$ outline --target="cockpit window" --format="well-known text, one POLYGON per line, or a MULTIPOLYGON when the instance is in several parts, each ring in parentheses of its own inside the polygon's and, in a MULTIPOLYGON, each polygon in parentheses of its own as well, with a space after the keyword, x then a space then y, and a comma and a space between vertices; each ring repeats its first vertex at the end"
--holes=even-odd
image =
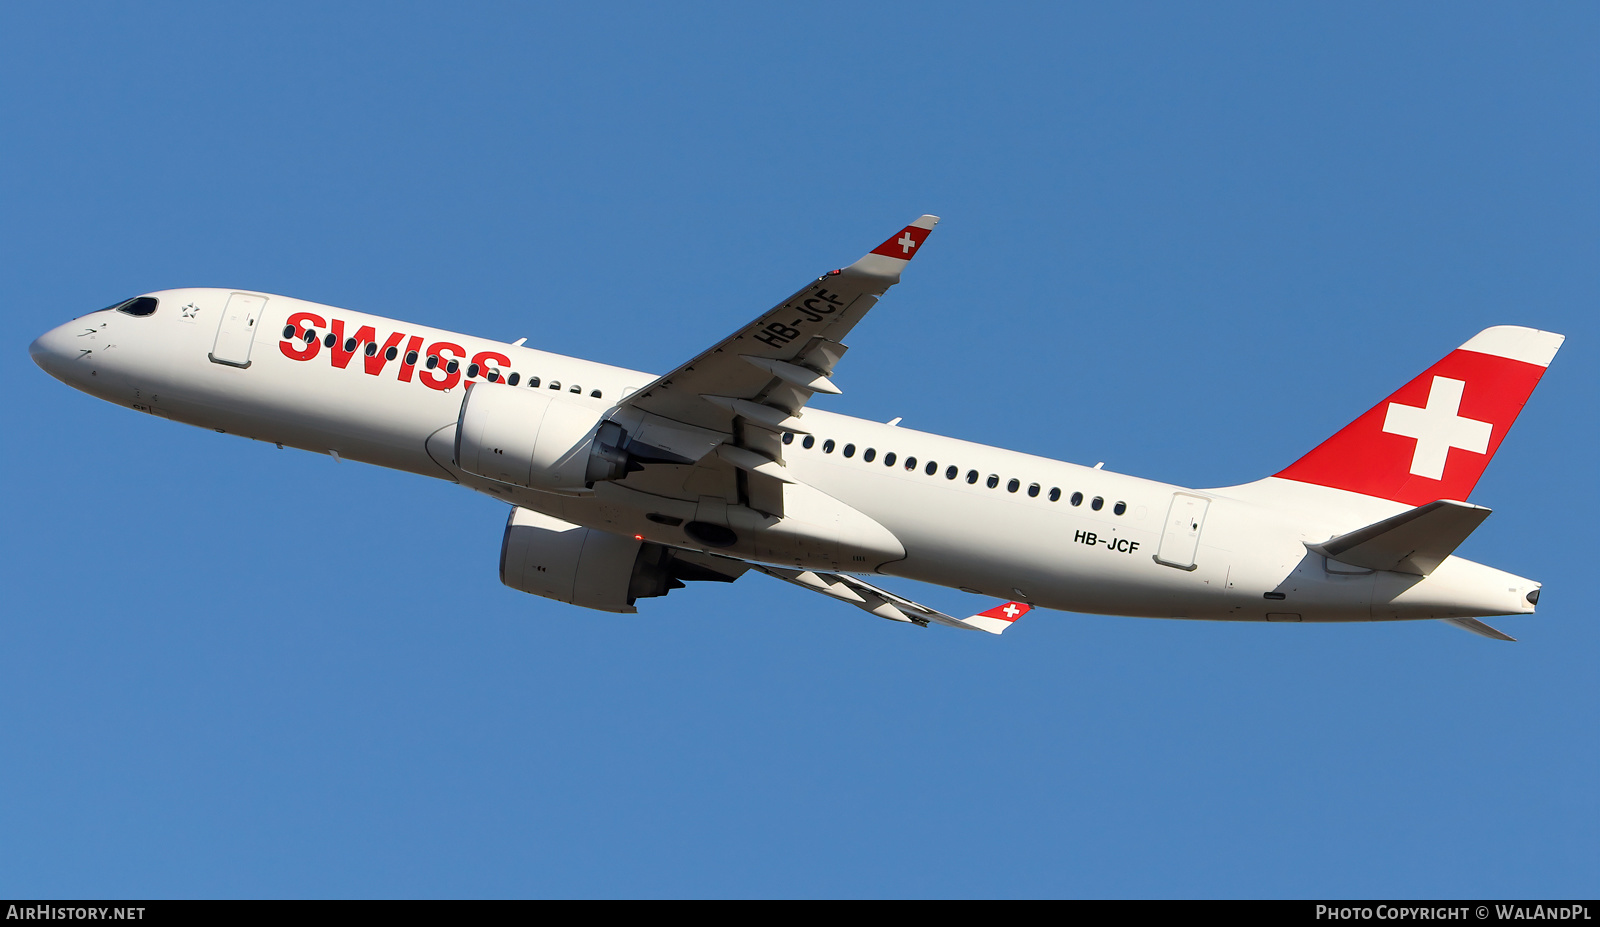
POLYGON ((148 316, 154 313, 158 306, 158 300, 152 297, 145 296, 134 298, 109 308, 113 308, 120 312, 134 316, 148 316))

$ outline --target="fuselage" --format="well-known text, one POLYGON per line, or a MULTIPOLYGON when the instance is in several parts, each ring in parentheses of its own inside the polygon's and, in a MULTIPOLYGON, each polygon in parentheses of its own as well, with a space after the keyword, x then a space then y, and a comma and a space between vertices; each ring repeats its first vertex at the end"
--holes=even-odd
MULTIPOLYGON (((860 566, 860 572, 897 576, 1062 610, 1155 617, 1304 621, 1463 617, 1532 612, 1531 581, 1453 556, 1428 577, 1344 568, 1306 547, 1402 511, 1408 506, 1368 496, 1273 478, 1224 489, 1196 490, 808 408, 800 419, 807 432, 785 436, 782 463, 795 479, 872 518, 898 540, 904 556, 860 566)), ((442 479, 584 526, 689 549, 699 546, 680 529, 650 518, 652 506, 628 480, 597 483, 589 494, 557 494, 510 485, 465 473, 452 459, 457 420, 467 388, 559 390, 565 400, 604 410, 655 379, 655 375, 275 295, 258 294, 254 318, 223 319, 233 290, 196 288, 151 293, 159 308, 143 317, 116 311, 93 312, 38 338, 31 353, 44 370, 85 393, 156 416, 240 436, 442 479)), ((685 466, 682 485, 693 486, 693 468, 685 466)))

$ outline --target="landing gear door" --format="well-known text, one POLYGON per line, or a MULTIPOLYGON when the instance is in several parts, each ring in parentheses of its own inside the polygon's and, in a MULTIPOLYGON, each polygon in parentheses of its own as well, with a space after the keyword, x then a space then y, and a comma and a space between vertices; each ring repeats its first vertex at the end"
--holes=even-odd
POLYGON ((1154 556, 1155 561, 1164 565, 1191 571, 1197 567, 1195 559, 1199 540, 1209 502, 1208 498, 1184 493, 1175 493, 1168 511, 1158 552, 1154 556))
POLYGON ((231 293, 222 313, 213 348, 209 356, 211 362, 244 368, 250 365, 249 357, 254 334, 261 321, 264 307, 267 301, 265 297, 244 293, 231 293))

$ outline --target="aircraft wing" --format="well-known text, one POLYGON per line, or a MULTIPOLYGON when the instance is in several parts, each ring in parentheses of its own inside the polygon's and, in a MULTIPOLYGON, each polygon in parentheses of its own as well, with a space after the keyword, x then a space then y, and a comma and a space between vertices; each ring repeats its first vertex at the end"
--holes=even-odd
POLYGON ((939 218, 924 214, 849 267, 828 272, 708 350, 623 399, 620 405, 709 431, 736 434, 739 420, 772 431, 804 431, 794 420, 813 393, 840 393, 828 378, 846 349, 841 341, 898 278, 903 268, 918 252, 939 218))
POLYGON ((787 582, 839 599, 887 620, 916 624, 925 627, 931 622, 953 627, 999 634, 1011 626, 1014 621, 1030 610, 1032 606, 1016 602, 1009 602, 965 619, 959 619, 874 586, 857 577, 846 574, 789 569, 750 563, 751 568, 787 582))

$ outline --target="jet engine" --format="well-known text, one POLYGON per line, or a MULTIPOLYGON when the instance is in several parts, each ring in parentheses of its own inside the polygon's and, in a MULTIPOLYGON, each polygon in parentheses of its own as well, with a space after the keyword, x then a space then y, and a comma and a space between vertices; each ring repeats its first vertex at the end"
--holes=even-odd
POLYGON ((636 599, 662 596, 690 581, 732 582, 748 568, 743 565, 581 526, 523 508, 514 507, 507 523, 502 547, 500 569, 501 581, 511 588, 583 607, 612 612, 633 613, 636 599))
POLYGON ((559 393, 474 383, 468 389, 459 413, 454 440, 454 461, 463 471, 498 481, 537 490, 573 494, 591 488, 595 482, 621 479, 651 463, 690 465, 732 436, 626 409, 603 409, 566 399, 559 393))
POLYGON ((457 466, 469 473, 517 486, 550 491, 578 492, 598 481, 619 479, 640 466, 622 449, 627 437, 619 425, 602 421, 607 410, 565 400, 560 393, 476 384, 467 390, 458 418, 454 455, 457 466))

